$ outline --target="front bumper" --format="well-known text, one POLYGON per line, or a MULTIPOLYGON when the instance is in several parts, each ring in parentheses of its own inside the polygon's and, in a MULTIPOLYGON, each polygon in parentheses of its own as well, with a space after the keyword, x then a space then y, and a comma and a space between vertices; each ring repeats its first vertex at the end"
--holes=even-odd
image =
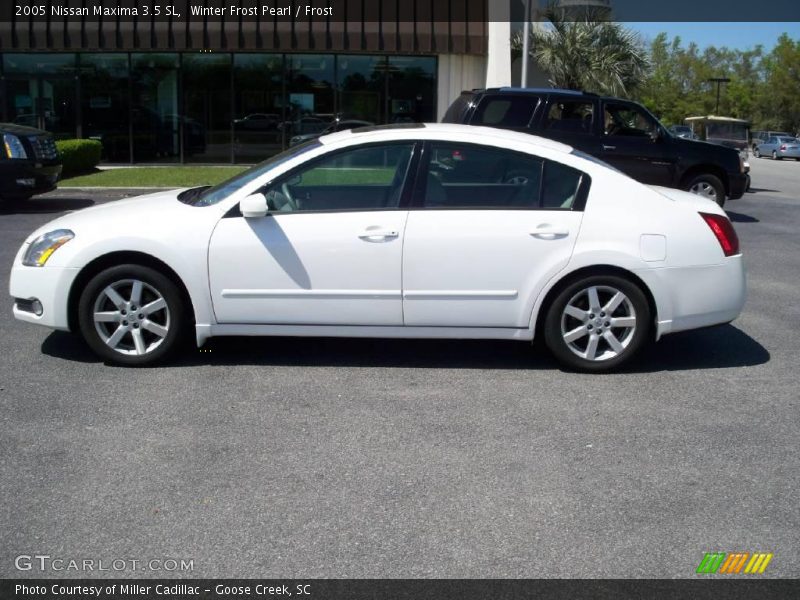
POLYGON ((743 196, 747 188, 748 173, 736 173, 728 175, 729 185, 728 196, 732 199, 738 199, 743 196))
POLYGON ((54 267, 26 267, 17 262, 12 269, 10 279, 9 290, 11 295, 15 300, 13 310, 14 317, 23 321, 65 331, 69 331, 68 308, 68 298, 71 287, 78 273, 78 269, 74 268, 54 267), (31 309, 32 300, 37 300, 41 305, 41 314, 37 315, 31 309))
POLYGON ((62 165, 57 162, 44 163, 25 159, 5 159, 0 162, 0 197, 25 197, 50 191, 55 189, 62 171, 62 165))

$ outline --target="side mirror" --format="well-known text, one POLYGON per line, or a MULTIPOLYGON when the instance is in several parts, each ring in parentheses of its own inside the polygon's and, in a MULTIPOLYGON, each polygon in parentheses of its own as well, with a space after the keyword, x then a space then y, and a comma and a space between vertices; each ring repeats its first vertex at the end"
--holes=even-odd
POLYGON ((258 218, 266 216, 268 209, 267 197, 262 193, 257 193, 246 197, 240 203, 240 211, 245 218, 258 218))

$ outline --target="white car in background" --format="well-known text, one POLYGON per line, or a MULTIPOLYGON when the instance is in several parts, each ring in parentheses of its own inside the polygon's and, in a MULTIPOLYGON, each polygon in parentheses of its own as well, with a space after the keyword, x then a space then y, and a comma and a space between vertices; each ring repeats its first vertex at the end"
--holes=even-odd
POLYGON ((556 358, 570 369, 601 371, 619 367, 650 341, 668 333, 730 322, 739 315, 745 300, 745 274, 736 234, 724 212, 712 201, 687 192, 645 186, 600 162, 553 141, 504 130, 457 125, 408 124, 341 132, 296 146, 215 187, 172 191, 110 203, 62 216, 29 235, 15 259, 9 283, 17 319, 79 334, 102 359, 121 365, 148 365, 166 358, 192 328, 198 346, 213 336, 247 335, 504 339, 528 341, 541 335, 556 358))

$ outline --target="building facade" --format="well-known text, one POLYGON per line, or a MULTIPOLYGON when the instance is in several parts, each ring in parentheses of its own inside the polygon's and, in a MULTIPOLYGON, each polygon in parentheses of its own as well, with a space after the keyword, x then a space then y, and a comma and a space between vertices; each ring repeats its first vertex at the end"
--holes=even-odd
POLYGON ((188 16, 190 3, 212 9, 264 5, 256 0, 171 1, 183 17, 152 16, 161 0, 38 0, 30 6, 45 6, 43 15, 3 14, 0 20, 0 120, 48 129, 59 138, 95 138, 103 143, 103 160, 109 163, 252 163, 286 148, 293 136, 319 132, 337 118, 376 123, 436 121, 462 89, 510 83, 510 57, 489 61, 490 45, 508 45, 507 6, 486 0, 342 0, 338 2, 304 2, 308 5, 334 6, 340 16, 306 19, 188 16), (93 5, 137 8, 138 15, 73 15, 60 9, 81 9, 93 5))

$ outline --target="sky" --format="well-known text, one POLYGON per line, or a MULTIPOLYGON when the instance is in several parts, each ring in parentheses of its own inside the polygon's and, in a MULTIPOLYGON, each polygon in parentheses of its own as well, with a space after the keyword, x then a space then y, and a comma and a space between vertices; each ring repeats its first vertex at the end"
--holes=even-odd
POLYGON ((646 40, 652 40, 659 32, 666 32, 669 38, 680 36, 684 47, 693 41, 703 48, 710 46, 727 46, 728 48, 745 50, 760 44, 768 51, 773 48, 779 36, 786 31, 794 40, 800 40, 800 22, 716 22, 712 23, 694 22, 642 22, 638 23, 624 23, 625 26, 641 33, 646 40))

